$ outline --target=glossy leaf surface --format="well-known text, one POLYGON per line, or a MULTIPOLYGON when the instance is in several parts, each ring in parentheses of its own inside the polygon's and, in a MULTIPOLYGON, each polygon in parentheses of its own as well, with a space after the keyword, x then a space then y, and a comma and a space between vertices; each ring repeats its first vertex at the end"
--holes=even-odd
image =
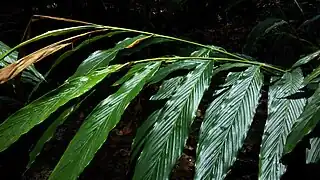
POLYGON ((48 180, 72 179, 70 180, 77 179, 80 174, 93 158, 95 154, 107 138, 109 133, 117 124, 120 120, 122 115, 129 104, 139 93, 142 89, 149 78, 157 71, 160 63, 151 63, 145 67, 143 72, 137 74, 131 79, 123 84, 119 90, 98 104, 86 119, 75 136, 70 143, 59 162, 53 171, 48 180))
POLYGON ((187 75, 184 83, 180 86, 172 97, 165 105, 160 112, 157 118, 157 121, 148 138, 138 159, 133 179, 135 180, 140 179, 150 179, 154 180, 159 179, 168 179, 170 172, 177 160, 181 155, 188 136, 190 127, 195 117, 196 112, 201 99, 205 91, 209 86, 213 69, 213 62, 208 61, 199 64, 194 70, 187 75))
POLYGON ((320 113, 320 86, 318 86, 318 88, 310 99, 309 99, 307 104, 303 112, 299 117, 288 137, 286 143, 284 150, 284 154, 290 153, 298 143, 302 140, 304 136, 312 132, 313 129, 315 128, 319 121, 320 113))
POLYGON ((306 102, 306 99, 290 99, 282 98, 292 94, 298 91, 301 86, 303 81, 303 77, 301 69, 296 69, 292 72, 285 73, 282 78, 269 88, 268 103, 268 118, 266 123, 261 147, 260 152, 260 158, 259 179, 264 180, 274 179, 275 180, 279 179, 285 171, 285 166, 281 164, 280 160, 282 156, 285 141, 292 128, 293 125, 302 112, 306 102))
POLYGON ((227 77, 225 85, 226 87, 231 86, 231 88, 224 92, 213 101, 208 109, 207 109, 203 123, 201 127, 197 153, 196 172, 195 179, 223 179, 226 175, 229 169, 235 161, 238 152, 241 148, 254 116, 260 97, 260 92, 263 82, 263 76, 260 71, 260 67, 253 66, 242 72, 232 73, 227 77))

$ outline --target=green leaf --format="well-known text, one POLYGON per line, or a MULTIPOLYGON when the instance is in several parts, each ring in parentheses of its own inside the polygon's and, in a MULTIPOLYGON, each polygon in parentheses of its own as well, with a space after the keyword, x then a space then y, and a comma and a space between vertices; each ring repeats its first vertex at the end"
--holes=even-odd
POLYGON ((264 180, 268 180, 270 179, 275 180, 279 179, 285 171, 285 166, 281 164, 280 159, 281 159, 286 138, 291 130, 294 123, 301 114, 306 103, 306 99, 299 99, 295 100, 282 98, 292 94, 298 91, 302 84, 303 80, 303 76, 300 68, 293 71, 294 72, 289 72, 283 75, 283 77, 273 85, 269 88, 268 107, 268 117, 265 128, 260 151, 259 175, 259 179, 264 180))
POLYGON ((320 54, 320 50, 318 51, 317 51, 306 56, 305 56, 297 61, 292 67, 293 68, 295 68, 302 65, 306 64, 311 61, 318 57, 320 54))
POLYGON ((132 78, 135 74, 140 72, 140 71, 144 70, 144 67, 149 63, 139 63, 141 64, 137 64, 132 67, 124 76, 113 84, 113 86, 116 86, 122 84, 132 78))
POLYGON ((137 74, 131 79, 123 84, 119 90, 98 104, 84 122, 71 142, 49 178, 49 180, 72 179, 77 179, 80 174, 93 158, 95 154, 107 138, 109 133, 116 125, 120 120, 122 115, 129 104, 139 93, 142 89, 147 81, 158 69, 160 62, 155 63, 151 63, 145 67, 145 70, 138 74, 137 74))
POLYGON ((313 72, 308 75, 304 80, 303 84, 306 85, 310 83, 314 80, 318 78, 320 74, 320 66, 317 67, 317 68, 313 70, 313 72))
POLYGON ((157 121, 157 117, 158 117, 161 110, 162 109, 158 110, 157 110, 150 115, 145 121, 137 130, 137 132, 132 144, 132 154, 131 152, 132 159, 134 159, 139 155, 140 151, 147 140, 151 133, 152 129, 157 121))
POLYGON ((213 75, 217 75, 216 74, 224 71, 228 71, 234 68, 241 68, 248 67, 252 66, 250 64, 238 63, 225 63, 227 64, 223 64, 214 71, 215 74, 213 75))
MULTIPOLYGON (((33 84, 39 82, 39 81, 44 79, 44 78, 35 68, 33 64, 26 69, 26 71, 23 71, 22 76, 22 82, 30 83, 33 84)), ((18 57, 18 53, 17 51, 13 51, 12 53, 4 58, 4 61, 0 61, 0 67, 4 67, 8 64, 10 64, 16 62, 18 57)), ((8 52, 11 48, 2 42, 0 40, 0 56, 4 55, 7 51, 8 52)))
POLYGON ((153 129, 147 139, 139 158, 138 159, 133 178, 134 180, 141 179, 167 179, 176 161, 181 155, 188 136, 190 127, 195 117, 196 112, 201 99, 205 91, 209 86, 213 71, 213 61, 206 61, 201 63, 191 72, 187 75, 185 81, 177 90, 170 100, 169 99, 157 117, 157 121, 153 129))
POLYGON ((180 86, 184 79, 185 78, 180 76, 178 77, 172 78, 168 80, 165 80, 160 87, 160 88, 157 93, 150 98, 150 100, 161 100, 171 98, 171 97, 176 91, 179 86, 180 86))
POLYGON ((68 108, 60 114, 60 115, 46 130, 36 144, 33 149, 29 154, 29 161, 27 167, 27 169, 29 169, 34 161, 36 160, 36 158, 41 152, 46 142, 50 141, 55 133, 57 128, 64 123, 67 118, 75 111, 79 108, 80 104, 84 101, 81 101, 81 102, 72 106, 68 108))
POLYGON ((113 31, 102 35, 96 36, 92 38, 87 39, 74 48, 65 52, 60 56, 59 57, 52 66, 49 72, 54 68, 60 64, 65 58, 69 57, 82 48, 87 46, 91 44, 96 41, 98 41, 104 38, 113 36, 114 35, 124 32, 122 31, 113 31))
POLYGON ((229 169, 235 161, 238 152, 242 146, 245 138, 253 119, 259 101, 261 88, 263 84, 263 77, 259 67, 253 66, 242 72, 230 73, 226 81, 225 86, 232 85, 230 89, 224 92, 212 102, 209 108, 207 109, 203 123, 200 130, 200 134, 198 147, 195 179, 224 179, 229 169))
POLYGON ((307 149, 306 152, 306 162, 307 164, 312 163, 318 163, 320 159, 320 138, 311 138, 310 141, 310 145, 311 145, 310 149, 307 149))
POLYGON ((175 71, 180 70, 190 70, 196 67, 199 63, 199 62, 188 60, 186 61, 180 61, 172 63, 165 67, 159 69, 159 70, 155 75, 150 81, 149 84, 154 84, 159 82, 166 78, 169 74, 175 71))
POLYGON ((49 31, 47 32, 30 39, 21 43, 13 48, 0 55, 0 63, 4 61, 2 60, 11 53, 18 49, 19 48, 31 43, 34 42, 38 41, 45 38, 50 37, 58 36, 73 32, 87 29, 101 28, 94 25, 87 25, 85 26, 78 26, 67 28, 60 29, 49 31))
MULTIPOLYGON (((59 57, 55 62, 44 76, 45 77, 47 77, 53 69, 59 65, 62 61, 68 57, 69 57, 82 48, 89 45, 94 42, 104 38, 106 37, 110 37, 116 34, 122 33, 124 31, 113 31, 106 34, 101 35, 90 38, 84 41, 77 46, 73 49, 69 50, 65 52, 60 56, 59 57)), ((32 90, 32 91, 29 95, 28 100, 30 100, 33 94, 39 87, 40 83, 41 83, 44 81, 42 80, 37 83, 37 84, 32 90)))
MULTIPOLYGON (((158 83, 159 82, 166 78, 169 74, 178 70, 190 70, 195 68, 199 63, 199 61, 195 60, 184 60, 186 61, 181 61, 175 62, 165 67, 161 68, 151 80, 150 79, 149 85, 152 84, 158 83)), ((212 49, 204 48, 200 48, 200 49, 193 52, 192 52, 190 56, 195 57, 209 57, 214 53, 212 49)), ((221 50, 225 50, 223 49, 218 47, 212 46, 210 47, 221 50)))
POLYGON ((84 61, 80 64, 77 70, 73 76, 71 77, 83 76, 81 75, 87 74, 94 70, 107 67, 111 61, 113 61, 116 57, 119 51, 129 47, 133 45, 135 43, 143 40, 151 36, 140 35, 132 38, 127 38, 117 43, 115 47, 107 50, 99 50, 93 53, 84 61))
POLYGON ((320 119, 320 87, 319 85, 317 89, 315 92, 308 102, 303 112, 299 117, 292 130, 287 138, 286 144, 284 148, 284 154, 290 153, 295 147, 303 138, 306 135, 312 132, 312 131, 316 126, 320 119))
POLYGON ((39 123, 43 122, 47 118, 61 106, 65 104, 72 99, 80 96, 89 90, 102 80, 108 75, 121 69, 125 65, 114 65, 102 70, 93 71, 89 74, 81 76, 74 78, 70 78, 62 85, 56 89, 48 93, 24 107, 19 110, 6 119, 0 126, 0 153, 6 149, 13 143, 19 139, 22 135, 26 133, 39 123))

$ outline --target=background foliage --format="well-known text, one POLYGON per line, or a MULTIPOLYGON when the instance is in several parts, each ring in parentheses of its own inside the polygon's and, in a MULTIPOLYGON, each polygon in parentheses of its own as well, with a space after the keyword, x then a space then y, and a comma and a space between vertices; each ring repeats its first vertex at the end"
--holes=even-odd
MULTIPOLYGON (((298 7, 295 2, 289 3, 278 1, 239 1, 235 2, 185 1, 86 1, 65 1, 17 2, 11 1, 12 5, 1 9, 1 40, 12 46, 19 43, 31 14, 42 14, 68 17, 97 23, 127 27, 192 39, 205 44, 215 44, 232 51, 242 52, 265 62, 283 66, 290 67, 301 54, 307 54, 318 48, 316 23, 316 19, 310 23, 305 23, 307 19, 317 18, 316 13, 319 8, 318 1, 304 3, 300 2, 298 7), (253 27, 260 22, 259 26, 253 27)), ((142 93, 129 108, 124 118, 124 124, 120 123, 108 140, 110 144, 106 146, 107 151, 102 150, 95 161, 82 176, 86 177, 94 175, 98 178, 103 178, 106 174, 113 174, 118 178, 124 178, 124 172, 128 170, 128 163, 116 163, 120 160, 127 161, 131 142, 124 143, 122 141, 129 141, 135 128, 142 120, 141 115, 145 120, 149 112, 140 107, 150 106, 146 100, 150 93, 142 93), (121 172, 114 171, 114 166, 120 166, 121 172), (112 137, 119 139, 112 141, 112 137), (112 164, 110 167, 103 164, 112 164), (132 121, 132 117, 137 118, 132 121)), ((258 173, 258 157, 260 138, 254 139, 255 135, 262 135, 263 129, 259 128, 265 119, 266 109, 262 103, 258 108, 255 120, 246 144, 242 149, 234 167, 228 177, 255 178, 258 173)), ((49 144, 46 156, 42 156, 44 164, 35 165, 31 170, 26 172, 26 177, 47 176, 49 170, 53 168, 59 159, 51 159, 60 157, 64 149, 57 150, 53 147, 65 147, 81 123, 83 115, 90 111, 99 102, 94 98, 90 98, 83 103, 92 106, 88 109, 84 108, 75 115, 76 123, 67 120, 61 131, 68 129, 61 137, 55 135, 53 143, 49 144)), ((23 93, 29 92, 32 87, 26 86, 20 91, 15 88, 16 92, 12 91, 10 86, 0 89, 6 94, 15 93, 10 96, 16 99, 5 99, 13 106, 1 108, 3 119, 27 102, 32 100, 60 84, 73 73, 69 69, 75 69, 78 65, 70 62, 61 65, 62 69, 54 70, 52 75, 48 77, 48 84, 40 86, 41 91, 31 95, 23 93)), ((48 122, 34 130, 22 141, 1 157, 5 165, 1 170, 5 176, 10 175, 20 176, 18 172, 23 173, 23 162, 20 169, 9 156, 11 152, 18 159, 25 159, 26 151, 23 156, 19 148, 31 149, 30 143, 25 144, 22 142, 36 142, 34 137, 38 137, 50 123, 48 122)), ((196 139, 191 136, 183 155, 173 173, 172 178, 184 176, 193 176, 193 165, 196 139)), ((33 22, 23 39, 29 38, 56 27, 65 27, 70 25, 47 20, 33 22)), ((304 157, 299 156, 290 164, 289 171, 294 178, 296 169, 306 173, 300 173, 312 176, 304 162, 304 157)), ((87 56, 92 48, 103 48, 124 38, 120 36, 113 41, 101 42, 94 44, 73 57, 82 59, 87 56)), ((19 50, 21 56, 42 46, 41 43, 19 50)), ((37 66, 43 74, 49 69, 51 63, 42 63, 37 66)), ((204 101, 208 101, 200 106, 200 110, 207 108, 210 102, 210 98, 205 96, 204 101)), ((109 91, 117 90, 106 83, 99 85, 109 91)), ((97 90, 96 96, 106 97, 105 90, 97 90)), ((159 54, 150 48, 149 55, 155 56, 159 54)), ((189 54, 188 46, 179 53, 189 54)), ((286 103, 290 105, 290 102, 272 102, 276 105, 286 103)), ((317 141, 311 140, 313 147, 317 147, 317 141)), ((310 65, 309 72, 317 67, 310 65)), ((143 57, 143 54, 134 54, 134 56, 143 57)), ((310 155, 307 161, 314 161, 310 155)), ((53 38, 44 43, 57 40, 53 38)), ((306 149, 302 147, 299 154, 306 149)), ((314 78, 318 71, 314 70, 314 78)), ((262 98, 267 94, 262 93, 262 98)), ((203 111, 198 117, 203 116, 203 111)), ((153 86, 148 89, 152 91, 153 86)), ((51 117, 55 119, 60 117, 51 117)))

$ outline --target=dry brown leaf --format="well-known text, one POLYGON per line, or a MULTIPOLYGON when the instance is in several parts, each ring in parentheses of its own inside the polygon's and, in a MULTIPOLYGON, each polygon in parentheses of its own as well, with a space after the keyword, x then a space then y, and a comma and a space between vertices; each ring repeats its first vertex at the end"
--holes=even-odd
POLYGON ((71 44, 72 43, 66 43, 64 44, 55 44, 47 46, 24 57, 19 60, 18 61, 7 66, 1 69, 0 70, 0 84, 2 84, 17 76, 18 74, 31 65, 56 52, 71 44))

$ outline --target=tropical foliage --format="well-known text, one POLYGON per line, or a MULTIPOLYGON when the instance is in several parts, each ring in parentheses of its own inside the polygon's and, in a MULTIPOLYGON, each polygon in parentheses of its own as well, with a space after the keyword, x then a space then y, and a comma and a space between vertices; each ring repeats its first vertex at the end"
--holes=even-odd
MULTIPOLYGON (((4 66, 0 71, 0 83, 14 83, 20 73, 34 85, 32 92, 37 92, 53 68, 58 68, 61 62, 95 41, 107 38, 115 39, 125 37, 111 48, 93 51, 62 84, 36 99, 31 101, 7 118, 0 126, 0 153, 7 149, 25 134, 54 114, 61 112, 48 128, 31 151, 28 167, 32 165, 46 142, 50 140, 57 128, 82 104, 74 99, 83 99, 94 94, 94 90, 100 84, 106 81, 113 81, 116 74, 121 76, 113 85, 117 90, 109 95, 98 104, 86 118, 49 177, 50 180, 61 179, 77 179, 107 139, 110 132, 121 120, 123 114, 133 99, 139 95, 144 88, 155 84, 161 86, 155 95, 150 97, 150 101, 164 101, 163 106, 151 113, 138 130, 132 145, 132 152, 134 172, 132 179, 168 179, 172 169, 182 154, 198 109, 205 93, 210 89, 214 98, 205 112, 199 135, 196 160, 195 179, 224 179, 234 163, 248 133, 258 106, 263 86, 268 87, 268 117, 265 125, 260 152, 259 179, 280 179, 286 169, 281 160, 282 156, 289 153, 305 138, 313 131, 318 123, 320 110, 319 59, 320 51, 315 44, 320 41, 308 42, 310 46, 302 57, 288 61, 289 67, 281 67, 258 60, 251 52, 258 47, 259 40, 266 37, 273 29, 287 23, 281 20, 268 20, 257 26, 251 33, 244 51, 252 57, 243 54, 231 53, 220 47, 201 44, 173 37, 130 29, 100 25, 61 18, 47 17, 52 19, 84 24, 84 25, 50 31, 26 41, 9 50, 7 46, 1 43, 0 65, 4 66), (53 36, 57 37, 66 35, 70 37, 44 47, 18 60, 16 50, 21 47, 53 36), (61 50, 67 50, 60 55, 47 73, 43 76, 34 68, 34 64, 61 50), (155 47, 165 53, 155 55, 149 52, 155 47)), ((311 149, 306 150, 308 163, 319 161, 319 138, 311 138, 311 149)))

